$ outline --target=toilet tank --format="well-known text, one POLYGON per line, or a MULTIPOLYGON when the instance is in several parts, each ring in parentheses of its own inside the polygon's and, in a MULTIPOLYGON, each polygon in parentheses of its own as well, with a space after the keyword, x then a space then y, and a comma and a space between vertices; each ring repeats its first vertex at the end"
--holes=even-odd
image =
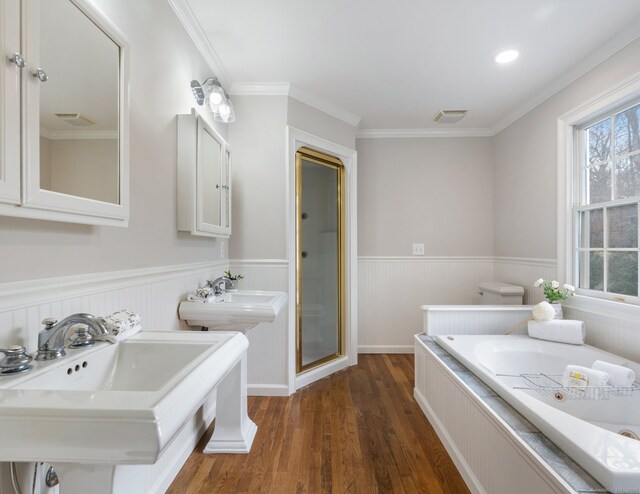
POLYGON ((523 305, 523 300, 524 291, 523 287, 506 283, 498 282, 481 282, 478 287, 478 293, 480 294, 481 304, 486 305, 523 305))

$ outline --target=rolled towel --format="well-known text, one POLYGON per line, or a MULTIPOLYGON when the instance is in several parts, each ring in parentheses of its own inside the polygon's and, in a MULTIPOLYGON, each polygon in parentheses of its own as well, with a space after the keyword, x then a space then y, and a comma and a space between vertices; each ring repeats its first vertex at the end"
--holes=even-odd
POLYGON ((188 294, 187 299, 188 301, 192 302, 207 303, 211 303, 215 302, 216 298, 213 294, 206 297, 198 297, 197 295, 193 294, 188 294))
POLYGON ((584 344, 586 334, 584 322, 575 320, 566 320, 555 319, 547 321, 528 321, 528 335, 534 338, 564 343, 580 345, 584 344))
POLYGON ((134 334, 140 331, 141 327, 140 323, 141 319, 140 315, 131 311, 123 309, 103 317, 101 317, 110 333, 111 338, 104 338, 113 342, 113 336, 118 340, 121 340, 134 334))
POLYGON ((607 373, 609 376, 609 384, 613 386, 626 387, 630 387, 633 385, 636 376, 634 371, 626 367, 599 360, 597 360, 592 364, 592 369, 598 370, 607 373))
POLYGON ((564 371, 562 379, 562 385, 570 389, 575 394, 586 395, 590 398, 599 399, 606 397, 604 388, 609 385, 609 375, 605 372, 591 368, 574 365, 567 365, 564 371))

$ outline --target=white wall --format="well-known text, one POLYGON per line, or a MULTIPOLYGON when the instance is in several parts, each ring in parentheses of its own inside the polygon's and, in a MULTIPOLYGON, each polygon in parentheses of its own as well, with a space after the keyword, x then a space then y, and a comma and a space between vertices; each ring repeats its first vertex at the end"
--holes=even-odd
POLYGON ((358 200, 359 279, 358 290, 359 350, 368 353, 401 352, 412 352, 412 336, 422 330, 421 304, 479 304, 477 289, 478 283, 493 279, 493 156, 491 138, 463 138, 423 138, 357 139, 357 147, 359 159, 358 200), (413 243, 424 243, 426 256, 411 256, 413 243))
POLYGON ((393 139, 357 139, 357 149, 361 166, 358 181, 358 222, 359 256, 411 256, 412 243, 425 243, 425 256, 493 256, 493 158, 490 138, 397 138, 393 139))
POLYGON ((229 245, 230 257, 234 259, 286 259, 286 182, 285 135, 287 104, 287 96, 232 96, 236 113, 236 121, 229 129, 229 140, 233 150, 232 167, 232 215, 233 219, 232 234, 229 245))
MULTIPOLYGON (((189 83, 193 78, 201 80, 212 74, 167 2, 151 0, 94 0, 94 4, 106 14, 130 41, 130 122, 131 210, 129 228, 98 227, 4 217, 0 217, 0 283, 4 282, 74 274, 186 263, 220 258, 220 241, 207 238, 200 238, 177 232, 176 177, 176 114, 189 112, 194 103, 189 83)), ((219 131, 226 137, 226 126, 217 126, 219 131)))
POLYGON ((556 202, 557 172, 557 121, 558 117, 634 74, 640 71, 640 39, 629 45, 547 100, 498 134, 493 139, 495 160, 494 167, 494 204, 495 226, 494 234, 495 256, 556 259, 556 224, 557 206, 556 202))

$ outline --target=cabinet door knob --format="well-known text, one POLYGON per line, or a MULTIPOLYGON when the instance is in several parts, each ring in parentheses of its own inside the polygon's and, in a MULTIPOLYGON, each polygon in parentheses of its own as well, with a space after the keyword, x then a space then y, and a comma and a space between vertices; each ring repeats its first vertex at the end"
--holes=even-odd
POLYGON ((14 63, 17 67, 21 68, 25 67, 26 63, 24 58, 20 53, 16 52, 9 58, 10 62, 14 63))
POLYGON ((44 70, 42 68, 38 68, 33 74, 34 77, 39 79, 42 82, 46 82, 48 79, 48 77, 44 70))

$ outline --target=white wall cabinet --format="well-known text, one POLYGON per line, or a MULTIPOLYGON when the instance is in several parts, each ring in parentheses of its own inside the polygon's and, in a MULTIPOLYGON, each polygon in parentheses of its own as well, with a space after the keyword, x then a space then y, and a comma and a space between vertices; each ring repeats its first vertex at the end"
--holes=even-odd
POLYGON ((86 224, 127 226, 129 214, 128 111, 128 43, 119 30, 86 0, 1 0, 0 5, 0 41, 4 62, 0 77, 0 215, 15 216, 86 224))
POLYGON ((178 116, 178 231, 188 231, 193 235, 228 238, 231 234, 231 150, 229 144, 208 124, 193 109, 191 114, 178 116))

